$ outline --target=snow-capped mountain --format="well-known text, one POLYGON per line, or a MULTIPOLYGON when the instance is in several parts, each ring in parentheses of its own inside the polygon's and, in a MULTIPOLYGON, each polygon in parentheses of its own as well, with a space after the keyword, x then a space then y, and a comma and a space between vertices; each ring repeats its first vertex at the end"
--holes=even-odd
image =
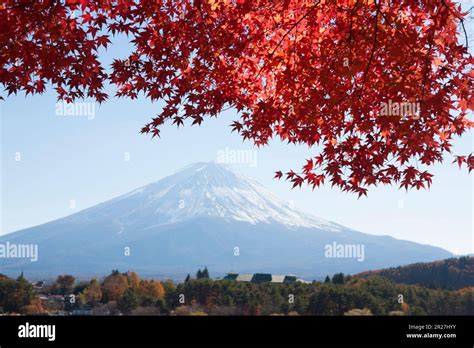
POLYGON ((84 212, 87 217, 101 215, 113 217, 122 227, 135 227, 137 223, 143 228, 152 228, 162 225, 180 222, 194 218, 203 217, 221 218, 229 222, 233 221, 246 222, 253 224, 262 223, 276 223, 291 227, 312 227, 336 231, 342 230, 342 226, 290 209, 289 204, 258 183, 242 176, 235 172, 225 165, 213 162, 192 164, 178 172, 159 181, 138 189, 84 212), (133 222, 133 226, 126 225, 133 222))
POLYGON ((193 164, 172 175, 131 192, 64 218, 0 237, 0 245, 38 245, 38 259, 35 263, 26 258, 0 258, 0 273, 15 274, 22 270, 33 277, 71 273, 77 275, 104 275, 113 269, 134 270, 146 275, 178 277, 194 272, 199 267, 207 266, 215 275, 230 271, 251 272, 294 273, 310 278, 318 277, 337 272, 349 273, 422 261, 428 261, 450 257, 450 253, 442 249, 400 240, 385 236, 373 236, 354 231, 343 226, 295 210, 263 186, 236 173, 224 165, 211 162, 193 164), (346 248, 344 254, 328 253, 328 249, 346 248), (347 255, 351 251, 360 250, 358 255, 347 255))

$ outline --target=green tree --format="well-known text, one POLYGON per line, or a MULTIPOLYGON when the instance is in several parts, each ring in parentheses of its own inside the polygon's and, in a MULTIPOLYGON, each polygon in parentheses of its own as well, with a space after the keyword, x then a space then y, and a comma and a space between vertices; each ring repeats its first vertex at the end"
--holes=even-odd
POLYGON ((185 279, 184 282, 186 283, 190 281, 190 278, 191 280, 190 274, 188 274, 185 279))
POLYGON ((74 288, 72 292, 73 294, 78 295, 81 293, 88 287, 89 283, 90 282, 84 281, 82 281, 80 282, 74 286, 74 288))
POLYGON ((14 281, 10 279, 3 282, 3 287, 0 281, 0 300, 3 299, 3 307, 6 312, 13 312, 17 313, 21 312, 24 307, 30 304, 34 296, 33 288, 31 284, 25 279, 23 273, 14 281))
POLYGON ((337 273, 333 275, 332 282, 334 284, 344 284, 345 282, 345 278, 343 273, 337 273))
POLYGON ((127 289, 126 289, 122 296, 119 300, 117 304, 119 310, 123 312, 125 314, 130 314, 132 310, 133 310, 138 307, 139 303, 140 305, 140 300, 139 296, 134 288, 129 288, 127 289))

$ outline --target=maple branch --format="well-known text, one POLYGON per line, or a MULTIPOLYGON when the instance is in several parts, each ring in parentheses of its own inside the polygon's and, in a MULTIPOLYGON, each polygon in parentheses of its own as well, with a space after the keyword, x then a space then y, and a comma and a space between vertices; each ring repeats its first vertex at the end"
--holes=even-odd
MULTIPOLYGON (((461 25, 464 32, 466 44, 466 49, 468 49, 469 48, 468 43, 468 37, 464 22, 464 19, 456 15, 446 3, 445 0, 442 0, 442 3, 454 17, 460 20, 461 25)), ((469 9, 468 12, 470 11, 469 9)))
POLYGON ((211 36, 210 36, 208 28, 206 24, 206 20, 202 9, 202 1, 200 0, 196 0, 198 10, 200 14, 202 25, 203 28, 207 38, 208 43, 210 44, 211 40, 211 36))
POLYGON ((374 57, 377 46, 378 28, 378 17, 380 13, 380 5, 381 4, 376 1, 375 0, 376 8, 375 24, 374 33, 373 46, 372 48, 370 57, 363 76, 364 77, 362 82, 361 89, 359 93, 359 99, 361 98, 360 97, 363 92, 368 73, 374 57))
POLYGON ((427 56, 425 62, 422 85, 422 91, 421 96, 420 103, 423 103, 426 87, 426 81, 428 77, 428 66, 430 62, 430 57, 432 49, 434 42, 434 37, 436 32, 437 24, 437 19, 441 12, 441 7, 440 7, 434 19, 434 28, 431 37, 428 51, 427 56))
POLYGON ((316 7, 320 4, 321 0, 318 0, 298 21, 293 24, 290 28, 283 36, 279 41, 276 46, 272 51, 269 56, 268 59, 260 69, 255 79, 258 79, 260 75, 263 70, 267 65, 267 63, 273 56, 286 37, 290 34, 293 29, 298 26, 298 24, 302 22, 316 7))
MULTIPOLYGON (((57 7, 59 3, 59 1, 55 0, 50 2, 45 6, 45 7, 35 11, 35 14, 39 14, 45 10, 49 10, 48 18, 47 22, 50 23, 51 21, 51 15, 57 7)), ((25 26, 21 32, 16 34, 16 38, 25 36, 28 32, 35 30, 32 26, 25 26)), ((4 10, 8 10, 16 8, 15 7, 19 8, 21 7, 25 7, 28 5, 32 5, 36 2, 34 1, 31 2, 26 4, 23 4, 23 6, 15 6, 4 10)), ((8 51, 10 48, 6 45, 0 50, 0 54, 4 55, 4 51, 8 51)), ((5 9, 0 9, 3 10, 5 9)), ((44 22, 43 25, 45 24, 44 22)))
POLYGON ((350 12, 350 23, 349 36, 348 40, 349 44, 352 42, 353 26, 353 20, 354 12, 359 3, 360 0, 357 0, 350 12))
POLYGON ((394 28, 393 24, 391 22, 388 18, 383 11, 380 11, 380 13, 387 23, 391 28, 394 28))

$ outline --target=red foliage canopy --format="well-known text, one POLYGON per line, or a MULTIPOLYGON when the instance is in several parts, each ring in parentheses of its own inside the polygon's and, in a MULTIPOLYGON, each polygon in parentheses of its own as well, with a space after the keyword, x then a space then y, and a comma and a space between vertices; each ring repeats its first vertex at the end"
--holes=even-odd
MULTIPOLYGON (((462 134, 474 125, 466 116, 472 108, 473 59, 461 41, 465 13, 451 0, 166 0, 74 0, 58 1, 3 0, 0 5, 0 80, 7 93, 43 93, 48 82, 54 86, 60 99, 69 101, 88 96, 102 103, 107 97, 102 88, 106 81, 117 85, 117 96, 135 98, 141 93, 153 100, 165 100, 164 109, 141 130, 158 137, 162 125, 168 120, 180 127, 187 120, 199 125, 207 117, 216 116, 226 108, 235 108, 241 117, 232 124, 233 129, 260 147, 275 136, 292 143, 301 143, 314 147, 316 153, 298 173, 291 171, 285 175, 296 187, 305 182, 315 187, 329 180, 334 186, 363 195, 370 185, 399 183, 400 187, 418 189, 431 183, 432 175, 423 168, 442 161, 444 153, 450 152, 453 136, 462 134), (128 59, 114 61, 110 72, 102 66, 97 53, 100 47, 109 45, 111 37, 118 34, 128 34, 135 48, 128 59)), ((474 169, 474 155, 456 157, 458 164, 474 169)))

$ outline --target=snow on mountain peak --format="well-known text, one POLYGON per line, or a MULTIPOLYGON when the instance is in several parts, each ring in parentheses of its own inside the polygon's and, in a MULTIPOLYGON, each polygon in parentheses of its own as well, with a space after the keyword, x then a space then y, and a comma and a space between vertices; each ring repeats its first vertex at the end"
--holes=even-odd
POLYGON ((344 228, 340 225, 317 218, 290 208, 288 204, 259 183, 249 179, 231 170, 229 166, 214 162, 200 162, 188 166, 165 178, 104 203, 98 206, 102 215, 115 217, 128 223, 133 221, 145 228, 151 228, 161 225, 179 222, 198 217, 214 217, 251 223, 277 223, 292 227, 314 227, 326 230, 339 231, 344 228))

